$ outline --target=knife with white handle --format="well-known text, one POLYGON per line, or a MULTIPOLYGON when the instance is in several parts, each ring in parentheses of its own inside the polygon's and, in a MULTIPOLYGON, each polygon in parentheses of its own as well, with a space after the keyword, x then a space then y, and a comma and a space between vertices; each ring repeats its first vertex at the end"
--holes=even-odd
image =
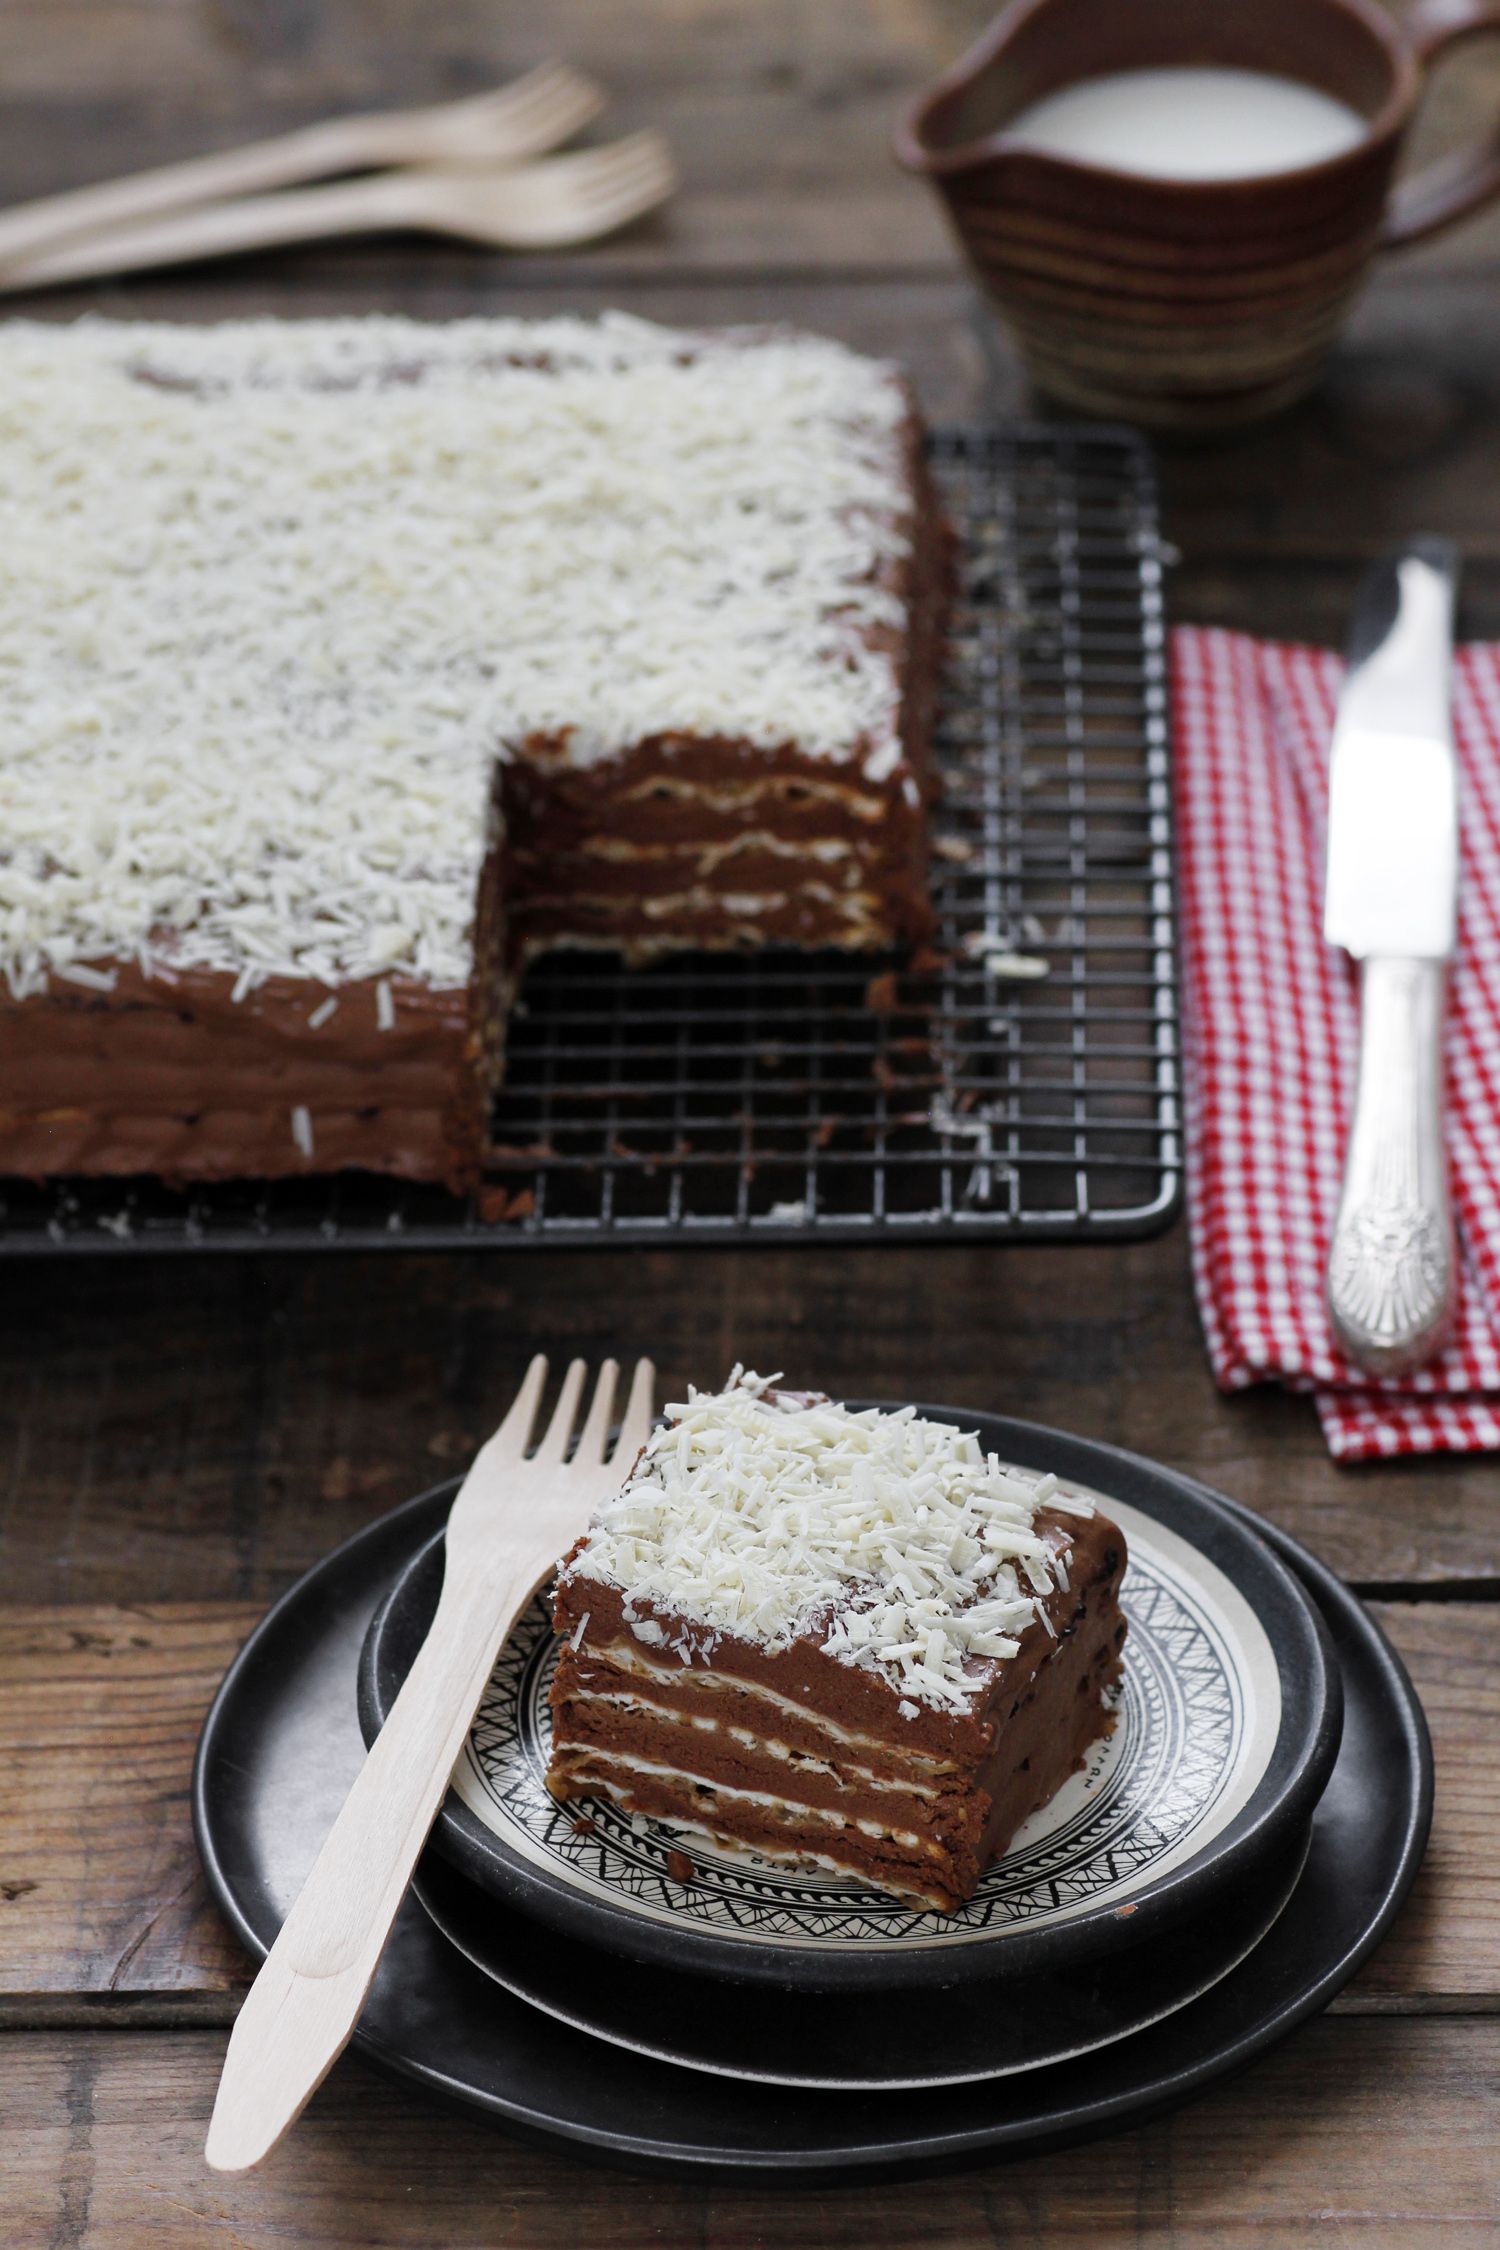
POLYGON ((1450 542, 1416 537, 1367 575, 1357 603, 1332 744, 1324 935, 1361 962, 1359 1060, 1352 1122, 1327 1274, 1327 1300, 1334 1329, 1349 1358, 1369 1373, 1410 1372, 1442 1349, 1452 1320, 1455 1256, 1443 1124, 1443 1039, 1446 969, 1455 942, 1458 857, 1457 781, 1451 721, 1451 673, 1458 556, 1450 542))

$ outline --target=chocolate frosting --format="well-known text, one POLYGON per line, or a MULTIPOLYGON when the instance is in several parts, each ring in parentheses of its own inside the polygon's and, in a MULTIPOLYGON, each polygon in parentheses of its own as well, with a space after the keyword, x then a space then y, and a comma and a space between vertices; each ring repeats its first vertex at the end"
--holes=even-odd
POLYGON ((55 980, 46 994, 0 1002, 0 1128, 8 1171, 40 1179, 62 1173, 157 1174, 168 1179, 287 1176, 355 1165, 419 1179, 445 1176, 453 1167, 451 1108, 465 1062, 469 995, 394 976, 386 980, 393 1022, 382 1029, 375 980, 329 989, 298 979, 274 978, 235 1001, 229 974, 195 968, 152 977, 125 963, 107 994, 55 980), (293 1112, 305 1108, 314 1144, 310 1156, 295 1138, 293 1112), (310 1020, 332 997, 338 1007, 316 1028, 310 1020))

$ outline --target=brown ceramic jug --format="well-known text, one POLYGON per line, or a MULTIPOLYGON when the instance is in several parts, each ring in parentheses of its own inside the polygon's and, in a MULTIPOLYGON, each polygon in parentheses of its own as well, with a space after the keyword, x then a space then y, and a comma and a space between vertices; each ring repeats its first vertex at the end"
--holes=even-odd
POLYGON ((1311 385, 1377 251, 1419 240, 1500 193, 1500 141, 1444 159, 1393 187, 1393 173, 1431 61, 1455 42, 1500 29, 1496 0, 1419 0, 1401 24, 1368 0, 1016 0, 960 62, 919 98, 897 129, 897 157, 940 191, 964 249, 1015 335, 1035 384, 1070 407, 1161 429, 1206 430, 1260 418, 1311 385), (1298 169, 1221 179, 1162 179, 1035 151, 1007 139, 1006 123, 1039 98, 1088 77, 1176 65, 1208 65, 1292 77, 1336 97, 1368 122, 1363 136, 1345 152, 1298 169))

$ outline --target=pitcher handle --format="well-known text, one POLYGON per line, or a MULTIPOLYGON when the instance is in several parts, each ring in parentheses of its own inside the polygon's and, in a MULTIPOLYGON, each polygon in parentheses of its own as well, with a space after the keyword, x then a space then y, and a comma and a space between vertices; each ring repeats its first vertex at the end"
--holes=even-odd
MULTIPOLYGON (((1381 232, 1382 248, 1401 247, 1424 239, 1500 195, 1500 128, 1491 140, 1438 159, 1396 185, 1381 232)), ((1449 48, 1478 35, 1500 34, 1500 4, 1495 0, 1419 0, 1405 19, 1405 28, 1424 73, 1449 48)))

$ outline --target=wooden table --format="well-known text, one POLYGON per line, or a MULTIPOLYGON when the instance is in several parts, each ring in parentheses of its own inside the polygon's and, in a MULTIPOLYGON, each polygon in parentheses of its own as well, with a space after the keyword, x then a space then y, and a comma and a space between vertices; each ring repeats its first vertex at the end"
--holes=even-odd
MULTIPOLYGON (((59 1263, 5 1268, 0 1293, 0 2238, 17 2248, 329 2244, 866 2245, 1309 2243, 1325 2234, 1395 2246, 1500 2240, 1500 1480, 1487 1461, 1335 1471, 1306 1405, 1273 1393, 1222 1401, 1208 1380, 1180 1229, 1141 1247, 635 1253, 59 1263), (737 1357, 854 1393, 937 1397, 1046 1419, 1156 1454, 1251 1502, 1365 1591, 1417 1677, 1438 1746, 1438 1807, 1431 1857, 1398 1929, 1335 2008, 1241 2078, 1166 2120, 1068 2158, 1024 2161, 934 2183, 812 2196, 629 2182, 436 2111, 347 2060, 261 2175, 219 2180, 199 2160, 218 2062, 247 1969, 204 1898, 187 1825, 186 1786, 197 1726, 224 1666, 264 1605, 334 1541, 465 1460, 538 1344, 558 1354, 653 1351, 670 1383, 716 1377, 737 1357)), ((983 11, 970 0, 455 0, 13 0, 0 15, 0 196, 20 197, 350 107, 431 98, 485 84, 556 52, 598 73, 616 94, 610 125, 663 124, 688 180, 671 214, 569 262, 516 263, 414 241, 350 246, 50 299, 24 309, 186 316, 399 308, 422 315, 620 305, 675 321, 791 319, 907 360, 936 416, 1013 412, 1025 393, 952 256, 932 206, 886 157, 894 105, 964 41, 983 11)), ((1394 268, 1370 295, 1318 396, 1273 429, 1164 464, 1178 614, 1336 639, 1357 564, 1398 531, 1426 526, 1464 542, 1469 629, 1500 634, 1500 219, 1394 268)), ((1479 54, 1438 100, 1450 126, 1500 107, 1500 68, 1479 54)))

